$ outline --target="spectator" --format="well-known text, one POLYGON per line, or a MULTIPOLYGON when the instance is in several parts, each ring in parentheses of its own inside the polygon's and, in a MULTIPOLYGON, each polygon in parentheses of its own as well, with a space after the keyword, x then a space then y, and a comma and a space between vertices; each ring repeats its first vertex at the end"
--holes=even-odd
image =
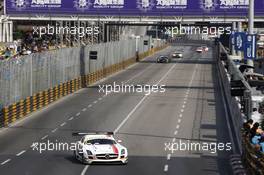
POLYGON ((260 143, 261 138, 262 138, 260 134, 257 133, 252 139, 252 141, 251 139, 252 144, 256 145, 260 143))
POLYGON ((264 153, 264 137, 262 136, 260 140, 260 143, 259 143, 261 150, 262 153, 264 153))
POLYGON ((243 129, 246 135, 248 135, 249 134, 253 124, 253 120, 251 119, 248 120, 248 121, 243 124, 243 129))
POLYGON ((252 139, 257 133, 258 128, 260 125, 257 121, 256 124, 255 122, 253 126, 250 130, 250 140, 252 140, 252 139))
POLYGON ((10 51, 9 47, 7 47, 4 54, 5 56, 5 58, 10 58, 11 56, 11 49, 10 51))

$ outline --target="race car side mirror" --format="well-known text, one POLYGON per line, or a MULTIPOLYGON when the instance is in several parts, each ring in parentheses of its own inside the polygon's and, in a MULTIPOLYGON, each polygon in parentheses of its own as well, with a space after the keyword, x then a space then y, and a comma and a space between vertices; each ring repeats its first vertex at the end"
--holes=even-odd
POLYGON ((122 143, 122 140, 119 140, 116 142, 121 143, 122 143))

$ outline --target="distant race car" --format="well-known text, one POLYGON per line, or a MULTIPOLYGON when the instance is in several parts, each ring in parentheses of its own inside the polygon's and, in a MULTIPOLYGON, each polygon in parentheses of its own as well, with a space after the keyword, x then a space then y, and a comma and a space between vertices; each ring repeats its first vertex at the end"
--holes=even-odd
POLYGON ((171 62, 171 59, 167 56, 160 56, 158 57, 157 58, 157 63, 167 63, 171 62))
POLYGON ((202 47, 197 47, 196 52, 202 53, 204 51, 202 47))
POLYGON ((120 140, 116 141, 113 136, 113 133, 109 132, 105 133, 73 133, 74 136, 83 136, 81 140, 76 143, 76 150, 74 151, 74 155, 76 159, 85 164, 100 163, 116 163, 127 164, 128 162, 128 153, 127 148, 126 148, 119 143, 123 142, 120 140))
POLYGON ((172 54, 172 58, 182 58, 183 57, 183 53, 179 52, 175 52, 172 54))
POLYGON ((205 52, 209 51, 209 48, 207 46, 202 46, 204 52, 205 50, 205 52))
POLYGON ((210 49, 206 46, 200 46, 202 47, 197 47, 196 52, 202 53, 203 52, 208 52, 209 50, 210 49))

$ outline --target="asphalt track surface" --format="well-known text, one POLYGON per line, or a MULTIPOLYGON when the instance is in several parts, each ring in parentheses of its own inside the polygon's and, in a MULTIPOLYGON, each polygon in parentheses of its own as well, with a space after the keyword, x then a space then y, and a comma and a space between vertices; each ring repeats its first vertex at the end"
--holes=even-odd
POLYGON ((0 175, 9 175, 84 175, 160 175, 165 174, 194 175, 221 174, 226 175, 230 174, 229 157, 233 151, 218 151, 214 153, 204 150, 168 150, 166 146, 170 143, 190 142, 201 143, 231 143, 225 115, 225 110, 212 48, 206 53, 195 53, 196 46, 172 46, 98 83, 102 85, 124 83, 138 85, 152 85, 157 84, 166 86, 166 91, 162 93, 152 93, 148 95, 139 92, 131 93, 113 93, 106 95, 99 91, 98 86, 88 87, 58 101, 44 109, 33 114, 25 119, 18 122, 8 128, 0 130, 0 175), (94 131, 115 131, 115 138, 123 140, 122 144, 128 148, 130 162, 126 165, 84 165, 74 159, 72 151, 64 150, 45 151, 41 153, 31 147, 34 142, 73 143, 81 138, 72 136, 72 132, 79 131, 85 132, 94 131), (183 59, 173 59, 171 63, 165 64, 159 64, 155 63, 157 55, 169 54, 180 48, 184 48, 183 59))

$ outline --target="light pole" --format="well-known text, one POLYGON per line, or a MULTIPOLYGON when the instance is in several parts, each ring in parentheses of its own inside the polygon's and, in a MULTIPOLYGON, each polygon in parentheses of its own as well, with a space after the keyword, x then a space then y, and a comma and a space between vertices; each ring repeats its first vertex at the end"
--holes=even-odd
MULTIPOLYGON (((254 30, 253 32, 254 28, 254 0, 249 0, 249 5, 248 20, 248 34, 254 34, 254 30)), ((247 59, 247 65, 254 67, 254 63, 253 59, 247 59)), ((253 73, 254 72, 254 68, 250 68, 249 71, 249 72, 253 73)))

